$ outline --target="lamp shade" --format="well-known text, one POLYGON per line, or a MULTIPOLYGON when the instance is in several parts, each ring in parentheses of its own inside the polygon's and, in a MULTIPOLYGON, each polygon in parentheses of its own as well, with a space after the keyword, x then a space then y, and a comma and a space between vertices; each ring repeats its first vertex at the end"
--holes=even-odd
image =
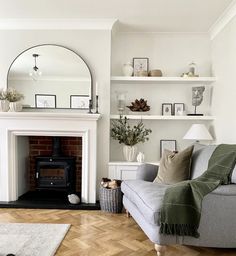
POLYGON ((208 130, 204 124, 193 124, 187 132, 183 138, 183 139, 190 140, 194 140, 198 141, 203 140, 213 140, 212 136, 211 135, 208 130))

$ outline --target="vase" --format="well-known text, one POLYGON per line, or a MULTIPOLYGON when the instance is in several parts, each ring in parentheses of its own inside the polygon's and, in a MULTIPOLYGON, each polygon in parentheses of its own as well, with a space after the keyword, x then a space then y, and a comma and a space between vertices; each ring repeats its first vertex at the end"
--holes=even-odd
POLYGON ((9 111, 12 112, 18 112, 22 111, 22 103, 19 101, 15 101, 17 102, 10 102, 9 107, 10 107, 9 111))
POLYGON ((123 66, 123 72, 124 76, 132 76, 133 74, 133 68, 132 64, 128 62, 129 63, 125 63, 123 66))
POLYGON ((137 151, 137 147, 136 146, 132 146, 124 145, 123 148, 123 154, 126 161, 131 162, 135 159, 137 151))
POLYGON ((137 156, 137 160, 139 163, 143 163, 145 158, 145 155, 141 152, 139 152, 137 156))
POLYGON ((0 100, 0 112, 7 112, 9 109, 9 101, 7 100, 0 100))

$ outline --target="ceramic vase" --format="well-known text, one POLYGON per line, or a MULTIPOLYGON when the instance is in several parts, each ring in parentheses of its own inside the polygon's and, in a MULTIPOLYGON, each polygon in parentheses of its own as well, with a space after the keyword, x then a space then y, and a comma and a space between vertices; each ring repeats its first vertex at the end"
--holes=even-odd
POLYGON ((137 151, 137 147, 136 146, 132 146, 124 145, 123 148, 123 154, 126 161, 131 162, 135 159, 137 151))
POLYGON ((132 64, 128 62, 129 63, 125 63, 123 66, 123 72, 124 76, 132 76, 133 74, 133 68, 132 64))
POLYGON ((7 112, 9 109, 9 101, 7 100, 0 100, 0 112, 7 112))
POLYGON ((19 101, 15 101, 17 102, 10 102, 9 107, 10 107, 9 111, 12 112, 18 112, 22 111, 22 103, 19 101))
POLYGON ((137 160, 139 163, 143 163, 145 158, 145 155, 141 152, 139 152, 137 156, 137 160))

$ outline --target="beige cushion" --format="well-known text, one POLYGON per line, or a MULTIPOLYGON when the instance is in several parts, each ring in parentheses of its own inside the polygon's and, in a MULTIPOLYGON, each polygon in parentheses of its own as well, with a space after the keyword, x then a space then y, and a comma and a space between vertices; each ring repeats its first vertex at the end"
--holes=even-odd
POLYGON ((191 146, 182 151, 178 153, 169 151, 170 150, 164 150, 164 152, 163 156, 160 161, 160 164, 157 177, 154 181, 155 182, 167 184, 172 184, 180 182, 184 180, 188 180, 190 178, 190 174, 191 158, 194 146, 191 146))

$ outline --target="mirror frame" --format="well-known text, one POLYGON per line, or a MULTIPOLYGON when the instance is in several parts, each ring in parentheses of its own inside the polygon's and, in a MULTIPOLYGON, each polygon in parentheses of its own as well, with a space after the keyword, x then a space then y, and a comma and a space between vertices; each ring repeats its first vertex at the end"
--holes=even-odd
MULTIPOLYGON (((87 67, 91 78, 91 91, 90 89, 91 95, 91 105, 93 109, 93 106, 93 87, 93 80, 92 73, 90 68, 83 57, 75 51, 65 46, 56 44, 41 44, 37 45, 30 47, 23 51, 15 57, 13 61, 11 63, 8 69, 7 75, 6 80, 7 78, 7 84, 6 82, 7 88, 9 88, 9 84, 8 83, 9 79, 8 79, 11 68, 16 59, 22 55, 24 53, 31 49, 41 46, 55 46, 59 47, 64 48, 72 52, 78 56, 84 63, 87 67)), ((35 107, 27 107, 24 109, 38 109, 35 107)), ((57 109, 71 109, 71 107, 67 107, 69 108, 54 108, 57 109)))

